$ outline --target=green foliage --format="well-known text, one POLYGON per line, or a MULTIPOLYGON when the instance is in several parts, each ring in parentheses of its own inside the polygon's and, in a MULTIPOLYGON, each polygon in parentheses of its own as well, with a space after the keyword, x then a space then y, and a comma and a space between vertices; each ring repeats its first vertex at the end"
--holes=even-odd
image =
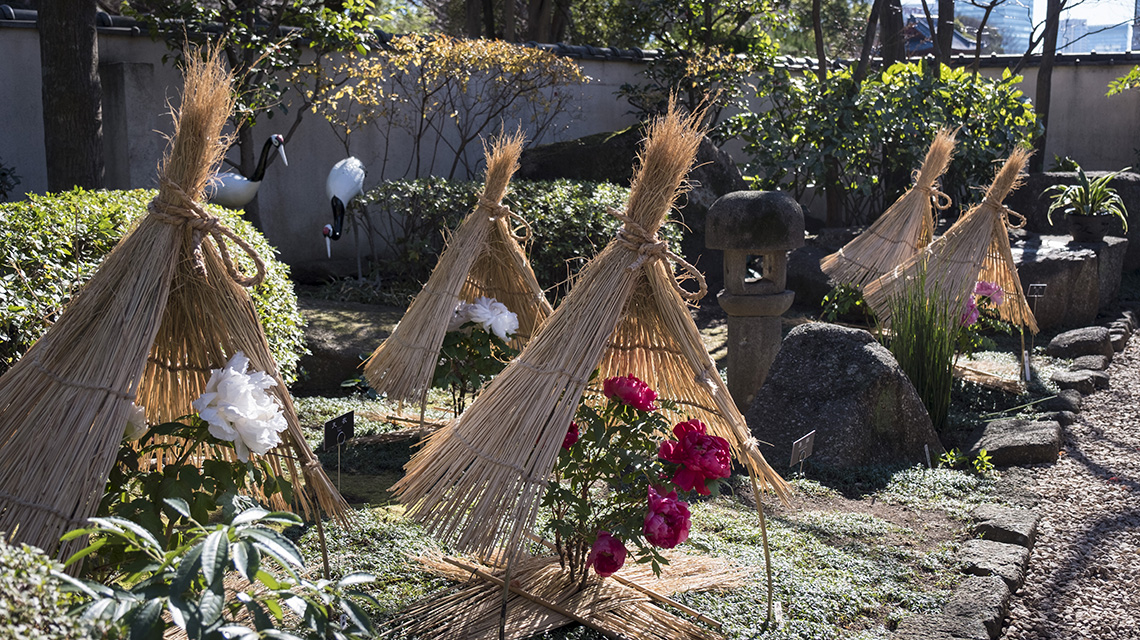
POLYGON ((15 172, 14 168, 0 161, 0 202, 6 201, 15 191, 16 187, 20 184, 21 180, 15 172))
POLYGON ((468 322, 458 330, 447 332, 440 349, 439 358, 432 380, 432 387, 450 390, 453 415, 457 418, 465 408, 467 398, 474 395, 483 385, 504 369, 507 363, 519 353, 495 334, 468 322))
MULTIPOLYGON (((647 82, 623 85, 618 92, 643 116, 663 113, 670 95, 676 95, 684 107, 692 111, 702 104, 707 96, 716 96, 710 103, 706 124, 711 128, 720 122, 723 110, 747 110, 744 98, 753 88, 753 78, 770 72, 777 48, 768 34, 777 26, 778 20, 768 0, 740 0, 730 3, 714 3, 697 0, 651 0, 647 2, 626 5, 626 24, 645 32, 661 54, 648 63, 642 75, 647 82)), ((722 139, 717 133, 713 138, 722 139)))
POLYGON ((884 337, 887 346, 911 381, 928 411, 935 429, 941 431, 948 415, 953 380, 952 369, 960 329, 958 310, 950 308, 949 303, 941 298, 937 289, 928 290, 926 286, 927 274, 921 273, 890 301, 891 321, 889 337, 884 337))
POLYGON ((0 535, 0 638, 27 640, 77 640, 81 638, 99 636, 98 626, 68 614, 70 596, 64 590, 65 585, 54 573, 60 567, 39 549, 25 545, 14 546, 7 543, 7 535, 0 535))
POLYGON ((1131 167, 1090 180, 1079 164, 1076 168, 1078 176, 1078 183, 1074 185, 1055 184, 1043 191, 1042 196, 1048 195, 1052 200, 1047 214, 1049 222, 1054 225, 1053 215, 1057 210, 1066 215, 1079 216, 1116 216, 1121 222, 1126 234, 1128 227, 1128 214, 1122 198, 1110 184, 1112 180, 1131 167))
MULTIPOLYGON (((226 521, 250 503, 251 494, 267 501, 277 497, 287 505, 293 501, 292 484, 287 478, 277 476, 266 458, 248 462, 228 461, 219 454, 228 448, 232 454, 233 444, 210 436, 207 423, 191 415, 186 422, 171 422, 153 426, 136 442, 124 442, 121 446, 97 511, 98 516, 128 520, 144 531, 166 551, 178 548, 195 535, 193 523, 206 522, 219 510, 226 521)), ((116 545, 97 544, 88 551, 87 573, 92 576, 104 577, 141 570, 150 562, 150 557, 138 555, 138 550, 116 545)))
POLYGON ((971 469, 979 475, 985 476, 993 472, 994 468, 991 457, 985 448, 980 449, 978 454, 972 461, 968 455, 961 452, 957 447, 941 455, 939 461, 940 466, 951 469, 959 469, 966 468, 971 469))
MULTIPOLYGON (((104 258, 146 210, 146 203, 157 194, 152 190, 116 191, 75 191, 50 195, 32 195, 25 201, 0 205, 0 278, 0 374, 7 370, 52 324, 75 293, 95 273, 104 258)), ((304 319, 300 316, 287 265, 274 258, 277 251, 236 212, 210 205, 206 208, 255 248, 266 264, 267 277, 261 285, 249 290, 275 359, 286 382, 296 379, 298 360, 306 352, 303 336, 304 319)), ((234 260, 248 273, 253 266, 244 252, 234 252, 234 260)), ((202 317, 204 323, 212 322, 210 318, 202 317)))
POLYGON ((1015 86, 1021 79, 1006 72, 999 81, 943 66, 935 77, 925 71, 922 63, 898 63, 855 86, 851 67, 832 72, 823 84, 814 75, 779 67, 760 79, 756 94, 771 109, 740 114, 725 124, 724 136, 740 137, 751 160, 745 170, 757 176, 757 188, 786 190, 800 198, 808 187, 826 185, 827 157, 843 159, 839 177, 842 207, 849 222, 872 220, 901 194, 887 191, 884 175, 907 175, 920 166, 936 131, 943 126, 960 127, 954 160, 942 180, 943 190, 962 205, 981 197, 970 189, 991 182, 994 162, 1034 137, 1041 127, 1028 99, 1015 86))
POLYGON ((311 580, 305 577, 303 557, 294 543, 269 525, 292 526, 301 523, 297 515, 254 508, 239 513, 231 523, 204 526, 191 516, 189 504, 179 498, 168 498, 164 505, 183 516, 190 526, 185 538, 175 548, 167 549, 149 531, 130 520, 117 517, 91 518, 92 526, 67 533, 64 540, 87 536, 97 541, 68 560, 74 563, 97 548, 117 547, 146 559, 137 570, 121 572, 109 585, 55 573, 86 600, 76 608, 84 620, 100 621, 108 626, 107 637, 125 640, 159 640, 173 626, 182 629, 190 640, 252 639, 266 637, 284 640, 350 640, 375 636, 371 620, 354 598, 369 598, 356 588, 374 579, 368 574, 354 573, 337 580, 311 580))
POLYGON ((1107 96, 1113 96, 1135 88, 1140 86, 1140 66, 1135 66, 1126 74, 1111 81, 1108 87, 1107 96))
MULTIPOLYGON (((393 38, 383 52, 370 55, 363 52, 350 56, 333 69, 334 81, 316 99, 316 107, 332 124, 348 150, 349 134, 365 126, 380 125, 387 140, 395 128, 410 137, 409 162, 399 175, 410 178, 433 172, 446 172, 447 178, 474 177, 478 158, 473 160, 467 151, 479 139, 499 128, 525 127, 531 142, 539 141, 571 107, 572 87, 589 81, 575 62, 542 49, 509 43, 501 40, 454 38, 440 34, 409 34, 393 38)), ((379 177, 389 177, 388 153, 384 154, 379 177)))
POLYGON ((838 285, 823 298, 821 318, 828 322, 847 321, 870 325, 875 321, 874 314, 864 301, 861 289, 846 282, 838 285))
MULTIPOLYGON (((162 38, 180 62, 189 52, 186 48, 201 34, 209 34, 212 43, 223 47, 235 77, 234 90, 239 98, 232 119, 238 129, 248 129, 262 113, 271 119, 275 112, 286 114, 285 92, 292 88, 309 97, 329 81, 319 73, 325 57, 334 52, 355 51, 363 55, 375 45, 371 29, 376 19, 372 0, 346 0, 335 2, 296 0, 255 0, 237 3, 206 3, 177 0, 133 0, 124 4, 127 13, 139 20, 156 39, 162 38)), ((309 106, 307 102, 294 114, 298 119, 309 106)))
MULTIPOLYGON (((612 184, 570 180, 536 181, 515 180, 511 183, 505 202, 528 221, 532 235, 528 244, 530 261, 538 282, 554 289, 555 298, 565 293, 569 279, 613 237, 621 222, 607 213, 608 208, 623 209, 629 190, 612 184)), ((391 221, 390 243, 382 253, 393 257, 378 262, 382 280, 394 288, 418 290, 430 275, 445 244, 439 229, 454 229, 473 208, 483 184, 477 182, 451 181, 439 178, 383 182, 362 197, 371 217, 391 221)), ((676 250, 680 245, 681 232, 679 225, 666 224, 658 234, 676 250)))

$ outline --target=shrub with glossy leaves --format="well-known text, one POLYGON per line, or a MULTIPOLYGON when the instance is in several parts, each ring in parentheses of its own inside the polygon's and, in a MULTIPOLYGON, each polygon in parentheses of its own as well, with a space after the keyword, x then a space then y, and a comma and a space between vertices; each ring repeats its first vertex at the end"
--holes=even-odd
POLYGON ((994 161, 1004 158, 1015 146, 1032 140, 1041 127, 1029 99, 1016 87, 1022 79, 1006 70, 1000 80, 979 76, 961 68, 941 67, 939 74, 930 74, 923 63, 898 63, 864 80, 856 90, 852 67, 832 72, 824 83, 813 74, 778 68, 758 79, 757 95, 769 109, 738 115, 725 125, 725 135, 741 137, 750 160, 746 170, 758 177, 757 188, 783 188, 799 198, 808 187, 827 184, 828 157, 843 159, 838 181, 842 189, 842 203, 847 222, 873 221, 899 194, 887 189, 907 188, 908 184, 886 185, 883 176, 906 176, 919 167, 938 128, 960 127, 953 161, 942 179, 943 190, 959 204, 980 201, 981 193, 970 189, 992 182, 994 161))
MULTIPOLYGON (((628 189, 612 184, 560 179, 552 181, 512 181, 504 203, 528 221, 532 235, 527 247, 532 267, 541 286, 554 290, 553 298, 565 294, 567 281, 614 236, 620 222, 606 211, 611 208, 621 210, 628 197, 628 189)), ((383 275, 395 280, 414 283, 416 289, 427 280, 446 241, 439 229, 455 229, 475 205, 482 183, 471 181, 450 181, 438 178, 386 181, 364 195, 364 201, 372 218, 392 220, 392 234, 385 252, 395 257, 381 263, 392 271, 383 275)), ((678 251, 682 231, 678 225, 666 224, 658 234, 678 251)))
MULTIPOLYGON (((0 283, 0 374, 7 370, 49 328, 72 297, 95 272, 106 255, 146 209, 147 202, 157 194, 152 190, 114 191, 84 191, 79 189, 65 193, 31 197, 25 201, 0 205, 0 283)), ((237 212, 209 205, 208 209, 256 249, 266 265, 267 276, 264 283, 249 290, 273 354, 287 383, 295 379, 298 360, 306 351, 303 339, 303 323, 286 265, 275 258, 276 250, 237 212)), ((242 251, 233 251, 233 257, 245 272, 250 272, 252 264, 242 251)))

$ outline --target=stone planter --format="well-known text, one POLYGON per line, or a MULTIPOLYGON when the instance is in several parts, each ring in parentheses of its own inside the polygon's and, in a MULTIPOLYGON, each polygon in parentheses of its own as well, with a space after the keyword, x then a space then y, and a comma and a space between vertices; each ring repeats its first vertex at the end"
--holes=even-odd
POLYGON ((1070 234, 1076 242, 1101 242, 1107 233, 1115 227, 1116 218, 1111 215, 1094 215, 1088 216, 1066 215, 1070 234))

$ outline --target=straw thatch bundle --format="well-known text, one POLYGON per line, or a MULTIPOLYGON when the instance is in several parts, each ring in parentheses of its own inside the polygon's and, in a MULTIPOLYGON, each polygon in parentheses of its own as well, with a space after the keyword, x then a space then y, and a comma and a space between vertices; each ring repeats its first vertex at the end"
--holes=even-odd
MULTIPOLYGON (((528 638, 577 622, 596 629, 608 637, 647 638, 666 640, 709 640, 723 637, 718 633, 665 610, 660 604, 672 605, 719 628, 720 624, 667 598, 681 592, 725 590, 743 585, 752 574, 752 570, 727 564, 723 560, 666 551, 669 564, 663 566, 661 576, 655 576, 648 565, 630 563, 611 579, 590 578, 584 586, 560 567, 558 558, 542 557, 522 559, 511 577, 515 590, 509 598, 506 625, 509 638, 528 638)), ((464 584, 414 603, 400 612, 399 622, 393 630, 407 637, 421 637, 465 639, 498 637, 501 596, 501 567, 445 557, 417 558, 430 572, 464 584)))
POLYGON ((502 204, 510 178, 517 169, 524 138, 520 132, 510 136, 502 135, 484 147, 487 165, 484 189, 475 208, 464 220, 449 241, 430 277, 393 333, 374 352, 365 364, 364 375, 374 390, 396 400, 420 400, 430 387, 442 343, 455 308, 461 301, 472 302, 482 296, 495 298, 518 316, 519 327, 510 345, 520 350, 552 312, 517 237, 512 233, 510 221, 522 219, 502 204))
POLYGON ((533 525, 542 495, 566 433, 593 370, 602 364, 655 383, 664 397, 674 396, 707 415, 710 432, 725 438, 764 488, 786 495, 786 484, 765 462, 702 346, 665 258, 677 260, 655 236, 678 195, 703 133, 698 128, 699 115, 683 118, 672 111, 651 125, 625 214, 616 214, 625 222, 617 237, 583 269, 567 297, 517 359, 493 380, 463 414, 430 437, 405 468, 407 474, 393 488, 410 515, 436 534, 454 540, 459 547, 485 557, 498 546, 515 549, 523 531, 533 525), (661 331, 665 336, 646 336, 649 331, 661 331), (661 367, 659 372, 641 367, 661 367))
POLYGON ((937 133, 928 151, 922 166, 915 174, 915 185, 905 193, 881 216, 861 234, 838 251, 821 260, 820 267, 833 281, 862 286, 890 271, 918 253, 931 242, 935 224, 934 208, 945 209, 950 205, 950 198, 936 188, 935 183, 947 168, 951 159, 955 142, 955 130, 941 129, 937 133))
MULTIPOLYGON (((190 402, 202 392, 211 368, 221 368, 235 351, 244 350, 254 368, 270 373, 279 383, 273 391, 283 405, 289 429, 283 434, 287 470, 298 480, 297 465, 323 511, 344 518, 347 508, 306 444, 284 382, 280 379, 250 299, 241 285, 254 285, 264 277, 264 266, 250 247, 195 203, 226 149, 221 130, 232 110, 231 79, 214 50, 202 61, 192 57, 186 69, 185 88, 170 149, 160 170, 160 190, 145 216, 121 241, 48 332, 0 380, 0 508, 0 529, 27 543, 52 551, 63 533, 84 523, 94 513, 123 435, 132 401, 145 407, 150 421, 167 420, 192 412, 190 402), (226 242, 234 242, 252 258, 258 273, 248 278, 235 269, 226 242)), ((303 509, 311 510, 309 497, 298 491, 303 509)))
POLYGON ((951 309, 962 309, 978 281, 997 283, 1005 293, 1004 303, 996 308, 1001 319, 1036 333, 1038 328, 1024 296, 1011 253, 1007 229, 1024 227, 1025 219, 1003 205, 1004 198, 1020 184, 1022 171, 1031 153, 1017 148, 999 171, 981 203, 968 211, 942 236, 933 241, 926 249, 865 287, 863 297, 884 324, 890 323, 890 300, 925 269, 925 290, 932 295, 936 292, 948 302, 951 309), (1011 216, 1021 219, 1017 225, 1009 220, 1011 216))

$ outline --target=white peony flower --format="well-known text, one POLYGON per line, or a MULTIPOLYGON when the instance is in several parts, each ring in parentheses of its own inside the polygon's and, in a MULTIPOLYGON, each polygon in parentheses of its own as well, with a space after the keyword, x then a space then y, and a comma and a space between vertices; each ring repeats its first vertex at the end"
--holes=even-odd
POLYGON ((491 305, 496 313, 489 323, 484 323, 484 328, 491 331, 501 339, 505 341, 518 330, 519 325, 517 314, 513 313, 502 303, 496 302, 491 305))
POLYGON ((497 304, 504 307, 501 303, 497 303, 494 298, 480 297, 472 303, 466 306, 467 320, 483 325, 484 329, 488 329, 490 323, 494 318, 497 313, 493 307, 497 304))
POLYGON ((480 324, 485 331, 492 332, 501 339, 506 340, 518 329, 518 322, 517 315, 509 310, 504 304, 492 298, 480 297, 473 303, 466 306, 467 320, 480 324))
POLYGON ((128 416, 124 435, 124 439, 128 441, 135 441, 141 438, 149 429, 145 414, 144 408, 132 403, 128 416))
POLYGON ((447 331, 450 332, 459 330, 463 325, 469 321, 468 314, 468 309, 469 305, 466 303, 460 302, 457 306, 451 319, 448 326, 447 331))
POLYGON ((281 405, 265 390, 278 384, 273 378, 264 372, 257 371, 247 374, 249 359, 239 350, 223 368, 213 370, 204 393, 191 404, 202 419, 208 423, 210 434, 219 439, 234 442, 237 457, 244 462, 248 461, 249 453, 264 454, 281 443, 279 433, 287 428, 281 405))

